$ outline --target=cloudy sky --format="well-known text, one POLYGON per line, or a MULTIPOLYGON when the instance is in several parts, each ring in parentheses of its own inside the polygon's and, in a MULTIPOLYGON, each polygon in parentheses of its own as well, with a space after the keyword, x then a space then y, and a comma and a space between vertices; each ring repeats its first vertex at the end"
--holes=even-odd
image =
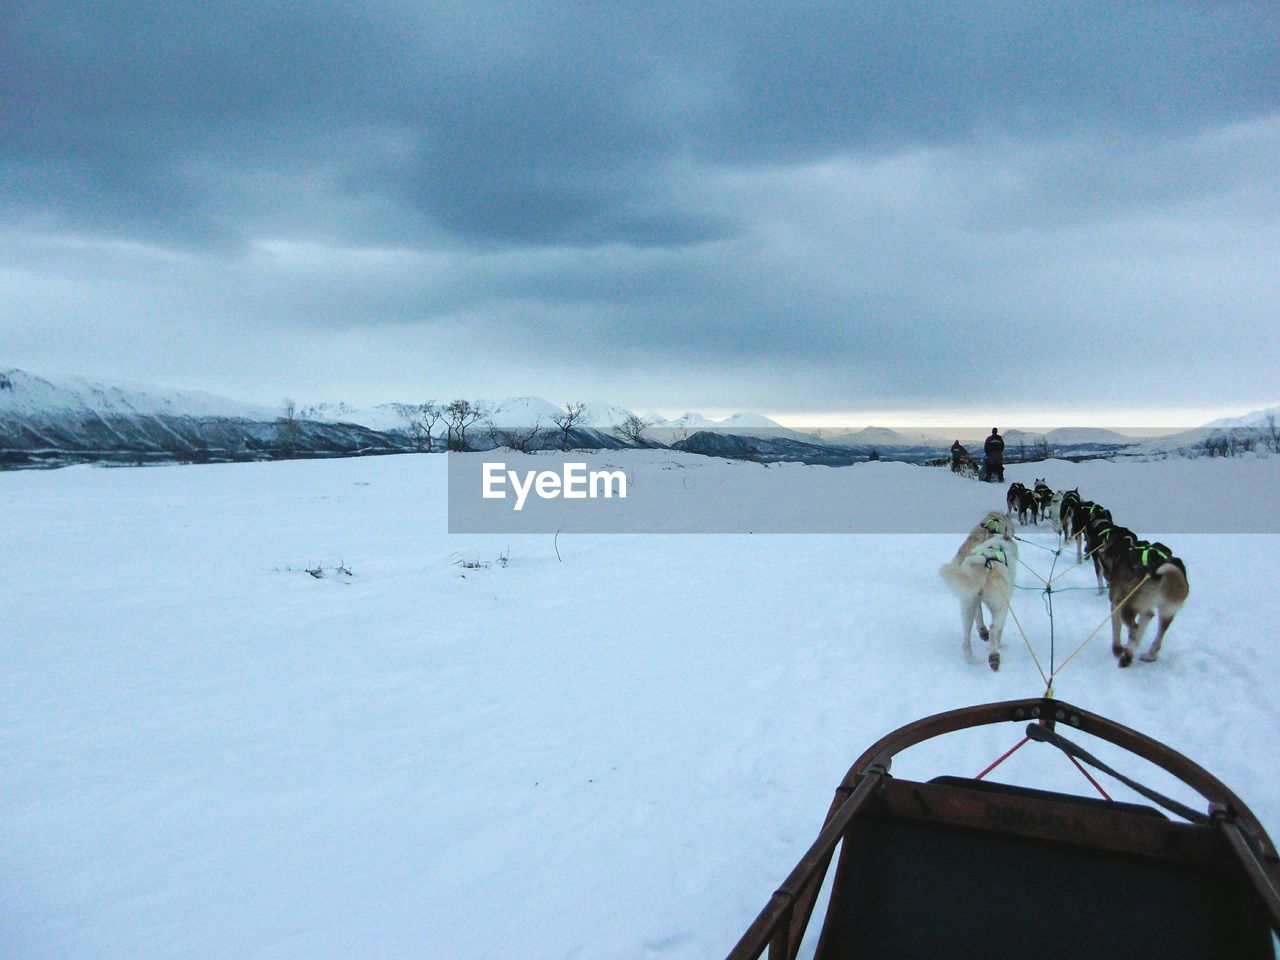
POLYGON ((994 413, 1116 423, 1179 423, 1280 402, 1280 20, 1272 3, 913 3, 429 2, 7 0, 0 8, 0 365, 208 389, 245 399, 366 402, 534 393, 555 400, 594 398, 661 412, 759 410, 790 420, 955 420, 994 413))

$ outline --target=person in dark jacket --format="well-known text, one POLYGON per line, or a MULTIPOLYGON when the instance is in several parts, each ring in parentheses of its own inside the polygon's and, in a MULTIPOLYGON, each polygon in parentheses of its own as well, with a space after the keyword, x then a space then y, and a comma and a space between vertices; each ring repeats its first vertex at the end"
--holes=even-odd
POLYGON ((957 438, 951 447, 951 469, 953 473, 959 473, 961 468, 962 461, 967 457, 967 451, 957 438))
POLYGON ((984 443, 985 467, 985 479, 1004 482, 1003 460, 1004 440, 998 433, 997 428, 993 428, 990 435, 984 443))

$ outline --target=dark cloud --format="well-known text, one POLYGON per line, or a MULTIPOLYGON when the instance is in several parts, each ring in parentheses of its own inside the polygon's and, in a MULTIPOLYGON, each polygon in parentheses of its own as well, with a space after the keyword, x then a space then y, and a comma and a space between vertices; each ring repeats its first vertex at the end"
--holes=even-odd
POLYGON ((1135 379, 1185 360, 1201 371, 1197 390, 1228 396, 1262 391, 1274 346, 1236 363, 1277 307, 1275 235, 1280 26, 1267 3, 925 4, 533 4, 9 2, 0 17, 0 197, 9 304, 0 321, 22 321, 26 356, 75 359, 39 339, 71 315, 99 327, 94 356, 119 323, 118 351, 146 363, 139 328, 198 329, 211 341, 271 350, 339 341, 402 354, 363 375, 396 384, 417 330, 423 364, 446 377, 523 376, 534 391, 571 379, 690 396, 703 384, 734 390, 742 406, 818 405, 794 399, 798 382, 832 405, 957 402, 996 349, 1019 358, 1003 389, 1025 400, 1063 369, 1074 394, 1102 382, 1119 403, 1151 396, 1135 379), (1126 378, 1113 348, 1076 350, 1065 360, 1027 346, 1032 331, 1066 329, 1087 342, 1124 343, 1126 378), (665 380, 635 372, 656 365, 672 372, 665 380), (459 351, 444 364, 437 344, 459 351))
POLYGON ((693 13, 678 4, 479 4, 456 8, 380 3, 10 3, 5 21, 5 122, 5 166, 18 180, 17 201, 57 210, 78 226, 147 231, 168 213, 177 233, 217 236, 237 228, 207 204, 207 179, 248 164, 345 165, 344 179, 409 205, 428 223, 482 243, 690 243, 725 232, 662 200, 663 161, 682 154, 707 163, 792 163, 843 151, 953 142, 985 127, 1036 135, 1063 129, 1167 133, 1254 117, 1273 109, 1280 80, 1280 29, 1262 4, 1100 4, 1072 7, 1069 14, 1029 4, 703 4, 693 13), (397 130, 409 147, 403 156, 353 159, 343 152, 372 126, 397 130))

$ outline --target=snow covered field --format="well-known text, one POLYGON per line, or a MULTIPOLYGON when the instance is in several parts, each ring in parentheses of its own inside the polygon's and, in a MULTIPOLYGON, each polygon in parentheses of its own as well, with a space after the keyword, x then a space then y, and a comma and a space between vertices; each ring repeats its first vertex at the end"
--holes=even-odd
MULTIPOLYGON (((0 473, 0 523, 7 561, 0 589, 4 665, 0 703, 0 956, 18 958, 706 958, 725 954, 817 833, 835 786, 863 747, 895 726, 940 709, 1043 692, 1043 684, 1012 621, 1000 674, 962 661, 956 605, 936 574, 958 544, 957 535, 560 535, 558 561, 550 536, 446 535, 445 457, 423 455, 327 461, 0 473)), ((1141 492, 1177 483, 1185 511, 1218 509, 1227 472, 1249 490, 1275 490, 1280 458, 1267 460, 1010 467, 1007 478, 1079 487, 1145 536, 1164 538, 1187 562, 1192 593, 1156 664, 1117 670, 1103 630, 1060 676, 1056 695, 1158 736, 1226 781, 1280 834, 1280 710, 1276 645, 1280 535, 1172 534, 1140 524, 1141 492)), ((898 463, 808 469, 803 482, 846 485, 861 501, 884 502, 906 483, 963 527, 1002 503, 1005 490, 898 463)), ((909 753, 896 767, 905 776, 975 772, 1021 737, 1015 726, 950 738, 909 753)), ((1031 745, 1000 769, 1001 778, 1076 791, 1090 788, 1060 755, 1031 745)), ((1055 599, 1058 661, 1105 618, 1105 600, 1079 589, 1055 599)), ((800 473, 662 452, 726 492, 800 473)), ((1049 625, 1039 593, 1020 590, 1014 611, 1045 659, 1049 625)), ((1272 495, 1252 505, 1230 496, 1229 511, 1276 511, 1272 495)), ((1182 798, 1186 793, 1126 761, 1123 768, 1182 798)), ((1047 571, 1051 552, 1024 545, 1023 560, 1047 571)), ((640 478, 661 469, 656 455, 634 452, 640 478)), ((1063 585, 1090 586, 1093 573, 1077 568, 1063 585)), ((1050 545, 1048 528, 1026 536, 1050 545)))

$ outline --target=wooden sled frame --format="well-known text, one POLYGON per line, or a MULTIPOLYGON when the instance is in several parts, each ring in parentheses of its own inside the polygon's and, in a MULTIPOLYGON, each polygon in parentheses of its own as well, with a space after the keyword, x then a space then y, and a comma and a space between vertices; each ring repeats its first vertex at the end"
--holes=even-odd
MULTIPOLYGON (((840 784, 819 836, 731 951, 727 960, 756 960, 767 948, 769 960, 795 960, 837 845, 878 822, 940 823, 965 835, 1032 843, 1091 857, 1183 858, 1188 863, 1223 863, 1240 878, 1231 896, 1250 916, 1280 934, 1280 864, 1275 847, 1254 814, 1225 784, 1183 755, 1148 736, 1060 700, 1041 698, 1000 702, 954 710, 918 720, 883 737, 859 757, 840 784), (894 779, 888 772, 893 757, 910 746, 959 730, 1007 722, 1028 722, 1028 738, 1053 742, 1071 755, 1073 745, 1054 730, 1085 733, 1113 744, 1162 768, 1207 800, 1207 817, 1122 778, 1147 796, 1199 823, 1172 822, 1151 808, 948 778, 926 784, 894 779)), ((832 914, 849 884, 847 860, 855 860, 856 839, 842 846, 826 922, 817 949, 817 957, 877 955, 875 951, 846 945, 825 950, 832 914)), ((1270 943, 1252 955, 1273 955, 1270 943)), ((1081 750, 1074 755, 1099 763, 1081 750)))

